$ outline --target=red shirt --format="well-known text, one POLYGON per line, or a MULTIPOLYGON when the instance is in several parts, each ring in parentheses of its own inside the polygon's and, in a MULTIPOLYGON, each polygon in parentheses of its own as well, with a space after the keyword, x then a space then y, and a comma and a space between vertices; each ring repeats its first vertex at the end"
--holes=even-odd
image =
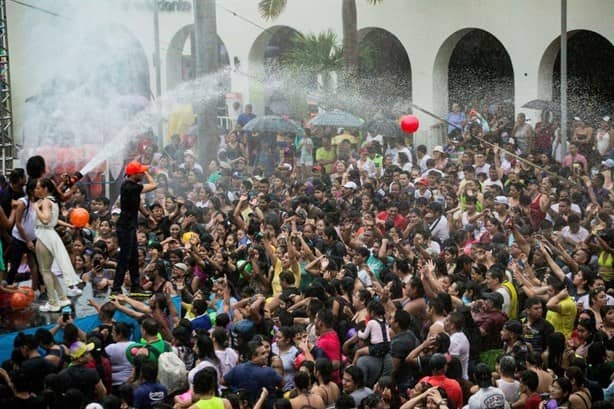
POLYGON ((532 394, 532 395, 528 397, 525 401, 525 409, 538 409, 541 401, 539 394, 535 393, 532 394))
MULTIPOLYGON (((401 230, 405 228, 407 222, 404 216, 398 213, 394 216, 394 217, 392 221, 395 228, 401 230)), ((380 220, 386 221, 389 219, 389 215, 387 211, 383 211, 379 213, 378 213, 376 217, 380 220)), ((382 232, 384 232, 385 228, 384 226, 380 225, 379 227, 382 232)))
POLYGON ((453 403, 455 408, 462 408, 463 404, 463 399, 462 390, 459 383, 455 380, 447 377, 444 375, 435 375, 422 378, 419 382, 427 382, 433 386, 442 387, 446 392, 451 403, 453 403))
MULTIPOLYGON (((337 333, 333 330, 331 330, 319 336, 316 342, 316 346, 320 348, 323 351, 330 361, 337 361, 341 362, 341 345, 337 333)), ((338 369, 332 373, 331 379, 336 383, 339 384, 341 383, 340 373, 338 369)))

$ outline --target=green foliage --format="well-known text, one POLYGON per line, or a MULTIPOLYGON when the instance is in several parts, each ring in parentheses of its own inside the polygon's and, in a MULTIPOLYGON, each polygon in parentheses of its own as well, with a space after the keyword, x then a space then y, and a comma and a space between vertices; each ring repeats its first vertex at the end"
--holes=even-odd
POLYGON ((284 10, 287 4, 287 0, 260 0, 258 4, 258 8, 262 17, 267 20, 272 20, 278 17, 284 10))
POLYGON ((320 73, 327 73, 341 69, 343 61, 342 56, 342 50, 339 44, 336 34, 330 30, 318 34, 310 33, 305 35, 301 34, 297 35, 292 41, 292 47, 281 56, 281 60, 284 65, 294 67, 317 74, 320 73))

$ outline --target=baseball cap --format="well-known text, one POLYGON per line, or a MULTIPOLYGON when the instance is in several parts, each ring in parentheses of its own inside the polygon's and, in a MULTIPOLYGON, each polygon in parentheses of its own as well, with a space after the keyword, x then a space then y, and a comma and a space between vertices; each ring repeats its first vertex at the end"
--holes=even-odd
POLYGON ((509 320, 504 324, 503 328, 509 331, 517 334, 520 335, 523 333, 523 327, 521 322, 517 320, 509 320))
POLYGON ((601 164, 606 167, 612 169, 610 168, 614 168, 614 159, 607 159, 606 161, 602 161, 601 164))
POLYGON ((126 166, 125 171, 126 175, 131 176, 139 173, 143 173, 147 171, 149 168, 149 166, 144 165, 137 161, 130 161, 126 166))
POLYGON ((437 152, 444 153, 443 147, 439 145, 438 145, 433 148, 433 152, 437 152))
POLYGON ((96 345, 92 342, 87 344, 79 341, 75 341, 70 347, 69 350, 69 354, 72 359, 78 359, 84 355, 84 354, 93 350, 94 350, 95 346, 96 345))
POLYGON ((183 271, 183 272, 187 272, 188 271, 188 267, 185 263, 179 262, 174 264, 174 267, 179 269, 183 271))
POLYGON ((342 187, 347 188, 354 190, 356 190, 358 187, 356 183, 352 181, 348 181, 350 182, 346 182, 344 186, 342 187))
POLYGON ((191 156, 193 158, 197 157, 196 156, 195 154, 192 150, 188 149, 184 151, 184 156, 191 156))
POLYGON ((429 180, 425 178, 419 178, 413 183, 418 184, 423 184, 423 185, 428 187, 429 185, 429 180))
POLYGON ((505 196, 496 196, 494 202, 494 203, 501 204, 506 205, 504 206, 509 206, 509 202, 507 197, 505 196))

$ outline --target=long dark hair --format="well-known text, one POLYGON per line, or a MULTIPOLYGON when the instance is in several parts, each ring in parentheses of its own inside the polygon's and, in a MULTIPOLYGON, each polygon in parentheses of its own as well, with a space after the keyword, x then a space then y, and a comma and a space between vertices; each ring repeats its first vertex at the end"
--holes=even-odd
POLYGON ((220 362, 215 352, 213 343, 207 332, 200 332, 197 336, 196 345, 198 348, 198 359, 202 361, 205 359, 213 363, 214 365, 219 366, 220 362))
POLYGON ((61 202, 61 196, 56 186, 52 180, 48 178, 39 178, 38 182, 42 188, 46 188, 48 191, 55 199, 58 204, 61 202))
POLYGON ((26 207, 23 214, 23 218, 26 219, 28 214, 34 193, 35 187, 36 187, 37 179, 32 178, 27 181, 25 189, 26 195, 27 200, 26 207))

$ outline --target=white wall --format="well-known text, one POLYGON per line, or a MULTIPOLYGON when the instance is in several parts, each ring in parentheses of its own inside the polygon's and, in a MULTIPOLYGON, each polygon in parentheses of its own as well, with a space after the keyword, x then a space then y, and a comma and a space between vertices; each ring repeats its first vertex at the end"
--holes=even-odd
MULTIPOLYGON (((526 102, 537 97, 548 96, 548 86, 540 89, 539 74, 540 62, 548 46, 558 37, 560 30, 559 0, 455 0, 386 0, 379 6, 370 6, 365 0, 358 0, 358 28, 381 27, 395 35, 405 47, 411 63, 413 102, 442 115, 447 111, 447 62, 445 57, 452 51, 455 41, 454 34, 464 29, 479 28, 492 34, 501 42, 509 54, 514 70, 515 101, 517 109, 526 102)), ((252 46, 265 28, 281 25, 290 27, 302 32, 319 32, 330 28, 341 37, 341 0, 290 0, 284 13, 276 21, 264 21, 258 14, 256 0, 220 0, 217 11, 219 34, 229 53, 231 64, 235 55, 241 62, 240 70, 232 75, 233 91, 241 92, 248 103, 250 87, 257 86, 244 73, 259 70, 249 66, 249 57, 252 46), (233 11, 254 23, 250 25, 223 8, 233 11)), ((62 38, 61 28, 66 22, 61 19, 8 2, 9 32, 13 102, 16 125, 20 124, 24 99, 35 94, 53 70, 40 67, 51 66, 62 60, 62 46, 70 46, 56 39, 62 38)), ((152 88, 155 92, 155 71, 152 63, 153 49, 153 19, 150 11, 125 11, 119 6, 108 6, 113 0, 84 0, 80 2, 57 0, 53 2, 41 1, 36 5, 72 14, 81 23, 93 22, 100 24, 113 21, 127 27, 140 42, 148 59, 152 88), (66 8, 69 3, 73 9, 66 8)), ((568 30, 585 29, 593 31, 612 41, 614 37, 614 9, 612 0, 568 0, 568 30)), ((193 22, 192 13, 160 13, 160 24, 162 87, 166 91, 167 50, 174 35, 183 27, 193 22)), ((421 115, 423 133, 427 133, 434 120, 421 115)), ((420 136, 428 140, 428 133, 420 136)))

